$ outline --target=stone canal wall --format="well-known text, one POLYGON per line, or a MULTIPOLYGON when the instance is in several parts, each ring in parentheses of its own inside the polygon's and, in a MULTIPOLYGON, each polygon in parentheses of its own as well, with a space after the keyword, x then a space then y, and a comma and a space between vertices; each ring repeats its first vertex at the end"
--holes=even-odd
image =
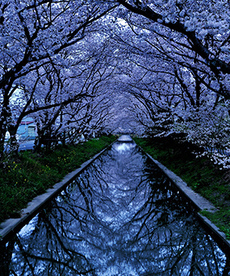
POLYGON ((209 212, 213 212, 217 211, 216 207, 210 202, 206 199, 200 195, 196 193, 179 177, 162 164, 156 160, 148 154, 147 155, 164 173, 175 185, 180 192, 182 192, 185 197, 195 206, 198 211, 197 214, 198 218, 202 225, 216 240, 222 249, 229 254, 230 250, 230 242, 226 237, 224 233, 220 231, 218 227, 215 225, 208 219, 204 216, 199 213, 199 211, 205 210, 209 212))
POLYGON ((63 180, 62 181, 57 183, 51 188, 46 191, 47 192, 36 197, 28 204, 26 208, 21 210, 21 217, 19 218, 12 218, 8 219, 2 223, 0 225, 0 240, 4 241, 5 240, 9 239, 11 235, 15 233, 34 216, 52 199, 69 184, 89 165, 105 151, 109 146, 97 154, 92 158, 82 164, 81 167, 72 172, 65 176, 63 180))
MULTIPOLYGON (((52 188, 48 189, 46 193, 38 196, 33 199, 28 205, 25 209, 22 209, 20 218, 12 218, 7 220, 0 225, 0 240, 4 241, 10 238, 10 235, 15 233, 34 216, 38 213, 40 209, 44 208, 46 204, 58 194, 62 190, 76 178, 76 176, 82 172, 82 171, 105 151, 109 147, 107 147, 92 158, 81 165, 81 167, 70 173, 60 182, 55 184, 52 188)), ((147 154, 147 155, 164 173, 176 186, 178 190, 184 194, 188 200, 192 202, 198 211, 205 210, 211 212, 215 212, 216 210, 215 206, 209 202, 209 201, 193 191, 183 180, 159 162, 147 154)), ((218 229, 212 222, 205 217, 197 212, 198 218, 204 227, 213 235, 224 251, 230 252, 230 241, 226 239, 225 234, 218 229)), ((117 141, 124 142, 130 142, 130 140, 126 141, 120 140, 117 141)))

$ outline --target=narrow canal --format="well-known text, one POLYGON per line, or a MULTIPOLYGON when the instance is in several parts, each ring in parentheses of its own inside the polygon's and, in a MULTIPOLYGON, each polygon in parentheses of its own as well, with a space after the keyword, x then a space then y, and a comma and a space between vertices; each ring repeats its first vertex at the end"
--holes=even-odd
POLYGON ((9 242, 5 244, 1 259, 1 276, 10 275, 68 276, 72 275, 127 276, 139 276, 154 275, 161 276, 176 275, 180 276, 219 275, 223 276, 230 275, 229 266, 229 259, 210 235, 203 230, 196 219, 196 213, 175 189, 168 179, 134 143, 116 142, 112 147, 97 159, 85 170, 43 210, 18 232, 9 242))

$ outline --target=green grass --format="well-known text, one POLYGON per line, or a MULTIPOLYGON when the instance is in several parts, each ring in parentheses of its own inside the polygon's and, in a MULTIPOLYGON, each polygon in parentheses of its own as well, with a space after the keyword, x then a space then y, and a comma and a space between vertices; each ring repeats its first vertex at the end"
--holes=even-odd
POLYGON ((61 146, 55 150, 47 153, 37 154, 27 151, 19 153, 19 159, 16 161, 5 161, 4 167, 0 169, 0 222, 1 222, 10 217, 20 217, 20 210, 26 206, 28 202, 38 195, 45 192, 48 188, 53 186, 57 182, 58 182, 68 173, 78 168, 81 164, 89 159, 99 152, 117 138, 110 136, 109 137, 103 136, 99 139, 92 139, 85 143, 74 146, 69 146, 63 147, 61 146))
POLYGON ((219 210, 214 214, 206 212, 205 215, 226 234, 227 238, 230 239, 230 170, 222 170, 211 162, 207 157, 196 158, 192 152, 200 150, 198 148, 191 144, 170 138, 163 138, 145 139, 135 138, 136 143, 140 146, 155 159, 156 159, 179 176, 195 191, 197 192, 214 204, 219 210))
POLYGON ((212 213, 205 211, 201 211, 200 213, 205 216, 210 220, 223 232, 224 232, 228 240, 230 240, 230 209, 226 209, 221 208, 221 209, 214 213, 212 213))
MULTIPOLYGON (((74 170, 116 139, 112 136, 110 137, 101 137, 99 140, 93 139, 85 143, 74 146, 61 147, 49 153, 35 154, 29 151, 20 153, 18 161, 5 161, 5 167, 0 169, 0 222, 10 217, 19 217, 21 209, 25 207, 34 197, 44 192, 62 179, 68 173, 74 170)), ((153 140, 136 138, 135 141, 148 153, 182 178, 189 186, 212 202, 219 210, 215 213, 201 212, 207 217, 224 232, 230 240, 230 173, 227 171, 222 171, 211 163, 206 157, 196 158, 191 152, 194 148, 189 148, 188 144, 181 144, 175 141, 167 139, 155 139, 153 140)))

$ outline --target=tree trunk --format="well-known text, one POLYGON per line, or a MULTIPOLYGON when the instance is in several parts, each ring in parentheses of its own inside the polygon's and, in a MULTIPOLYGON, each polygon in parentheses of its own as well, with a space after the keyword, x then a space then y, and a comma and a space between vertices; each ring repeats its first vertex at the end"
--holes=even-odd
POLYGON ((1 116, 0 125, 0 164, 3 161, 4 157, 4 146, 5 138, 7 130, 7 126, 6 122, 7 122, 6 118, 7 113, 6 112, 2 112, 0 115, 1 116))
POLYGON ((0 130, 0 164, 3 160, 4 154, 4 144, 6 131, 2 130, 0 130))
POLYGON ((10 153, 12 157, 16 157, 17 159, 18 155, 19 144, 16 137, 17 131, 17 127, 15 126, 10 125, 8 128, 10 135, 10 139, 9 143, 10 149, 10 153))

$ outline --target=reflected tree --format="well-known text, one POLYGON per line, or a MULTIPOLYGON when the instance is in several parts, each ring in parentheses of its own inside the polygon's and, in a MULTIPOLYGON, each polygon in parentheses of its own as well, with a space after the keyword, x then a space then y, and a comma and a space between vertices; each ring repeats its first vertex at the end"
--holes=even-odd
POLYGON ((196 220, 195 213, 190 204, 186 202, 180 193, 176 191, 169 179, 148 159, 134 143, 114 143, 111 149, 97 159, 83 172, 55 199, 17 235, 14 245, 13 253, 9 250, 12 260, 6 262, 6 269, 13 272, 8 275, 25 275, 29 273, 33 275, 164 275, 228 275, 229 271, 226 257, 211 237, 200 226, 196 220))

